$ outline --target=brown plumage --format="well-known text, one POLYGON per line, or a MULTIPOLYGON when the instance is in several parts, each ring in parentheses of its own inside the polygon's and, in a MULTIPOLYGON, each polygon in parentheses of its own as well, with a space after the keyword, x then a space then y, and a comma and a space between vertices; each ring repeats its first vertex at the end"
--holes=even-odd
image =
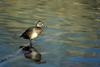
POLYGON ((27 29, 20 37, 23 37, 24 39, 33 39, 37 37, 37 36, 33 38, 32 38, 32 34, 37 33, 37 35, 42 34, 40 33, 44 30, 40 27, 31 27, 27 29))
POLYGON ((29 39, 30 41, 30 46, 32 46, 31 40, 36 38, 40 35, 43 30, 43 23, 40 21, 38 21, 35 26, 31 27, 24 31, 26 32, 22 33, 23 34, 19 37, 21 37, 25 39, 29 39))

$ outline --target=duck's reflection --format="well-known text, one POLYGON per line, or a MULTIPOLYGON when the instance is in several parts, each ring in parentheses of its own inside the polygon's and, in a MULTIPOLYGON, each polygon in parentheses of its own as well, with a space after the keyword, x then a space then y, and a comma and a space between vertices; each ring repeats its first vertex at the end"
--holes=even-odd
POLYGON ((14 53, 16 54, 9 55, 5 57, 0 60, 0 64, 1 63, 7 62, 12 60, 10 59, 13 59, 19 56, 23 56, 24 54, 24 57, 33 61, 38 64, 46 63, 46 62, 42 60, 42 55, 33 47, 28 46, 26 45, 27 46, 22 46, 18 47, 21 48, 16 52, 14 53))
POLYGON ((25 57, 25 58, 33 60, 34 62, 39 64, 44 63, 46 62, 42 60, 42 56, 34 47, 28 46, 20 46, 21 49, 22 47, 22 51, 25 57))

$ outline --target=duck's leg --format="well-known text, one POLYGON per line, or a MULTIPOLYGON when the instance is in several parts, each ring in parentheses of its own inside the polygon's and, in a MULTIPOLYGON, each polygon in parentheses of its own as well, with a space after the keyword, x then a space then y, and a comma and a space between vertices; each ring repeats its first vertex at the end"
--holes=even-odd
POLYGON ((30 38, 29 42, 30 40, 30 47, 32 47, 32 40, 30 38))

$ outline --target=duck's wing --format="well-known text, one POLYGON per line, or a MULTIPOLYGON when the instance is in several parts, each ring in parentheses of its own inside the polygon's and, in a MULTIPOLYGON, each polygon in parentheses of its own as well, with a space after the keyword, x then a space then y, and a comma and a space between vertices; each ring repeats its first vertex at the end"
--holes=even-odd
POLYGON ((25 39, 29 38, 27 35, 28 32, 32 32, 32 31, 34 27, 31 27, 29 28, 22 33, 23 34, 19 36, 25 38, 27 38, 25 39))

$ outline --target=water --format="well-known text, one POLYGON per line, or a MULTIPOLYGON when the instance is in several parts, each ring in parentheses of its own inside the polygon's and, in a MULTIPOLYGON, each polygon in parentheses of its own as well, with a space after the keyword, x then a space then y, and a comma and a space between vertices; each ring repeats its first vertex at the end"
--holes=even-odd
POLYGON ((35 45, 33 45, 39 52, 43 52, 46 53, 42 55, 43 59, 44 59, 48 62, 45 64, 36 64, 33 62, 29 60, 24 59, 14 60, 11 62, 7 62, 1 66, 0 67, 100 67, 100 1, 98 0, 54 0, 0 0, 0 59, 11 54, 15 53, 19 48, 19 46, 23 45, 28 43, 28 41, 19 38, 20 34, 27 28, 33 25, 33 23, 34 25, 36 20, 40 19, 45 22, 45 24, 47 27, 43 33, 35 41, 35 45))
POLYGON ((1 67, 6 64, 6 63, 16 61, 14 60, 22 59, 24 56, 22 52, 22 49, 19 49, 18 51, 13 54, 9 55, 5 56, 7 57, 2 57, 2 59, 0 59, 0 65, 1 67))

